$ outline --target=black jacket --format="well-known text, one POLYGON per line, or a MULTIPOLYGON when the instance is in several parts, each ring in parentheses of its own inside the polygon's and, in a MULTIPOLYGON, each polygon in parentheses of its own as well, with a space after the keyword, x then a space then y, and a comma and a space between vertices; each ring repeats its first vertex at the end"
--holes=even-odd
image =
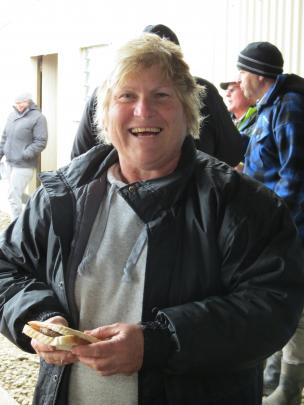
MULTIPOLYGON (((202 98, 203 104, 201 110, 201 117, 203 117, 200 129, 200 137, 195 144, 199 150, 203 151, 232 166, 236 166, 243 158, 244 154, 244 149, 243 140, 240 134, 233 124, 229 113, 222 99, 215 86, 206 80, 196 77, 197 83, 205 87, 205 92, 202 98)), ((98 130, 94 121, 94 117, 96 106, 96 94, 97 90, 96 88, 91 97, 88 101, 85 107, 74 141, 71 156, 73 158, 85 152, 98 143, 97 137, 98 130)))
MULTIPOLYGON (((287 209, 284 204, 263 186, 194 148, 192 139, 186 138, 178 168, 169 176, 123 187, 120 192, 148 227, 148 247, 142 321, 153 323, 144 332, 145 343, 144 364, 139 373, 139 405, 224 405, 259 405, 261 401, 261 361, 286 343, 294 332, 302 309, 304 280, 302 248, 287 209), (174 349, 168 344, 170 335, 160 333, 156 322, 168 324, 175 342, 174 349)), ((56 314, 64 315, 73 327, 78 327, 78 315, 74 299, 74 286, 77 268, 83 254, 105 187, 106 169, 117 160, 117 152, 109 146, 99 145, 56 172, 42 175, 42 186, 30 200, 24 212, 7 230, 0 251, 0 331, 22 349, 30 351, 30 341, 21 332, 24 323, 31 319, 45 319, 56 314)), ((69 368, 48 365, 42 361, 34 405, 66 405, 69 368)))

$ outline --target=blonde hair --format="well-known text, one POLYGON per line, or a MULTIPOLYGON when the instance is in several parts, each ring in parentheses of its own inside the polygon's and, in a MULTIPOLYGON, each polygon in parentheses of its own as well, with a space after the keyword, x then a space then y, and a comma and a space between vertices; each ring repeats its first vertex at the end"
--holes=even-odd
POLYGON ((189 67, 185 61, 180 47, 166 39, 158 37, 157 35, 145 33, 139 37, 128 42, 117 50, 116 55, 116 59, 114 63, 114 68, 103 83, 98 92, 96 114, 95 120, 100 130, 99 138, 102 142, 111 143, 110 136, 107 132, 106 125, 108 111, 113 90, 120 84, 123 83, 128 76, 137 72, 155 65, 159 65, 165 77, 172 80, 175 90, 184 110, 187 122, 187 127, 188 133, 196 138, 199 138, 200 116, 201 96, 203 88, 197 84, 190 72, 189 67))

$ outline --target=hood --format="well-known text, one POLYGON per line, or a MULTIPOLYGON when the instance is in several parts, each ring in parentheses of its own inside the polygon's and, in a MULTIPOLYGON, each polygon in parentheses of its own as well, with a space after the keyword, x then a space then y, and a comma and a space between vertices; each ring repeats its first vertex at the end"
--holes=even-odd
POLYGON ((27 108, 21 113, 19 112, 15 106, 13 106, 14 112, 19 116, 17 117, 21 117, 27 114, 29 111, 34 110, 39 110, 38 106, 31 100, 29 104, 28 108, 27 108))
POLYGON ((168 27, 162 24, 158 24, 156 25, 149 25, 144 28, 143 32, 149 33, 153 33, 157 35, 161 38, 165 38, 165 39, 169 40, 177 45, 179 45, 179 41, 175 33, 168 27))
POLYGON ((277 96, 290 92, 298 93, 304 95, 304 78, 294 74, 283 74, 278 76, 272 88, 269 93, 263 101, 262 104, 272 104, 277 96))

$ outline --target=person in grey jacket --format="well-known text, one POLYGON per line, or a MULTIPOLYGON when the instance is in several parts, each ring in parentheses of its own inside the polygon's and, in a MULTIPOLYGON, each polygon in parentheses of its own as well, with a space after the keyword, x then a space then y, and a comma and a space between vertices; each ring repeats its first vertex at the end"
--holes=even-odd
POLYGON ((46 119, 32 100, 30 93, 21 93, 15 99, 15 104, 13 107, 13 111, 9 116, 6 124, 4 130, 0 144, 0 161, 5 155, 5 165, 6 173, 9 182, 8 197, 11 213, 11 220, 15 219, 20 213, 22 209, 22 194, 33 176, 39 154, 46 147, 48 134, 47 131, 47 124, 46 119))
POLYGON ((30 200, 26 210, 6 231, 0 249, 0 332, 24 350, 36 352, 42 360, 33 405, 135 405, 195 405, 199 404, 228 405, 260 405, 262 393, 262 360, 287 341, 295 330, 303 305, 303 255, 299 249, 299 239, 287 208, 272 192, 248 177, 244 177, 227 165, 196 149, 192 134, 199 135, 200 88, 193 78, 178 46, 153 34, 145 34, 123 45, 118 51, 114 70, 102 87, 98 99, 103 142, 54 173, 48 172, 41 175, 42 185, 30 200), (85 331, 101 341, 62 351, 21 334, 24 324, 32 320, 67 325, 85 331))

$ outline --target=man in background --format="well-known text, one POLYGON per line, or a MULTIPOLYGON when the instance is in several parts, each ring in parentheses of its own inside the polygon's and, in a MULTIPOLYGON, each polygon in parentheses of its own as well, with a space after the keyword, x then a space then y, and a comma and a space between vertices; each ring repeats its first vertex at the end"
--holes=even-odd
MULTIPOLYGON (((269 42, 253 42, 240 52, 237 65, 239 70, 240 85, 246 98, 257 98, 257 120, 246 151, 244 172, 262 183, 272 190, 285 201, 291 212, 301 238, 304 243, 304 135, 304 79, 293 74, 283 74, 283 57, 278 48, 269 42)), ((301 405, 301 393, 304 386, 304 321, 302 316, 295 334, 283 349, 280 380, 277 388, 270 396, 263 401, 263 405, 301 405)))
POLYGON ((233 121, 236 127, 242 135, 250 136, 251 132, 253 129, 253 124, 255 123, 257 112, 256 114, 257 109, 255 104, 255 100, 247 99, 244 95, 239 82, 233 81, 228 82, 224 82, 220 83, 220 87, 225 91, 225 95, 227 108, 231 115, 233 121))
POLYGON ((5 155, 5 168, 9 186, 8 189, 8 198, 9 202, 11 219, 13 220, 22 212, 22 196, 26 187, 32 179, 37 163, 38 156, 46 146, 47 142, 47 124, 46 119, 32 100, 31 94, 26 92, 18 95, 15 99, 13 109, 8 118, 2 137, 0 144, 0 161, 5 155))
MULTIPOLYGON (((248 145, 250 136, 253 130, 257 115, 256 100, 252 99, 247 99, 244 95, 239 82, 233 81, 228 82, 222 82, 220 86, 225 92, 225 100, 228 110, 231 115, 232 120, 234 124, 242 136, 243 140, 244 150, 244 155, 248 145)), ((235 168, 242 173, 244 165, 242 160, 235 168)))

